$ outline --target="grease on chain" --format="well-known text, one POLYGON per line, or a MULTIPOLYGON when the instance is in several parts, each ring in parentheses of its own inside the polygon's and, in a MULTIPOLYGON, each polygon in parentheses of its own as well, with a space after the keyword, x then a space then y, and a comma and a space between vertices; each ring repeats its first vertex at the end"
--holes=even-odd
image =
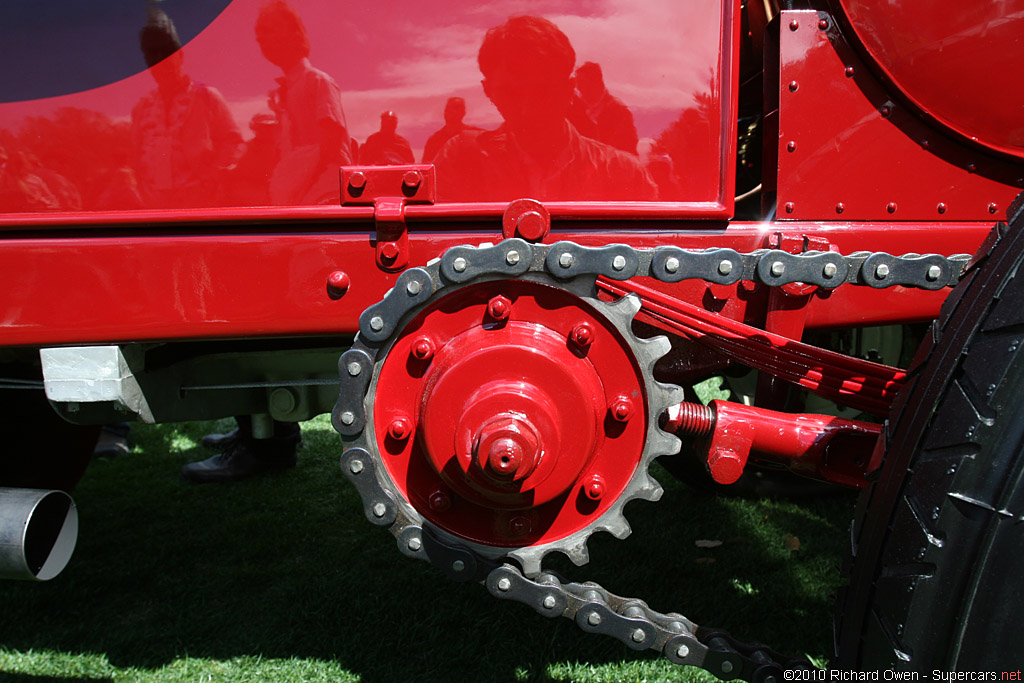
MULTIPOLYGON (((970 256, 908 255, 897 257, 884 253, 860 252, 847 256, 832 252, 789 253, 778 250, 761 250, 746 254, 723 248, 695 251, 668 246, 646 251, 619 244, 588 248, 568 241, 542 246, 511 238, 496 245, 460 246, 447 250, 434 273, 422 268, 406 271, 383 299, 360 315, 360 334, 340 363, 341 391, 333 415, 334 426, 345 436, 355 436, 365 428, 364 400, 376 354, 406 313, 430 300, 450 284, 460 284, 483 276, 514 277, 537 271, 565 280, 585 275, 624 280, 645 274, 667 283, 694 278, 725 285, 747 280, 775 287, 799 282, 829 290, 845 284, 883 288, 898 286, 935 290, 956 284, 970 256)), ((724 631, 699 627, 681 615, 657 613, 640 600, 618 597, 595 583, 567 583, 551 572, 527 578, 517 567, 482 558, 463 548, 449 546, 403 514, 389 494, 377 483, 371 453, 354 447, 342 455, 342 468, 358 490, 371 523, 391 526, 403 554, 430 562, 455 580, 482 580, 494 596, 527 604, 544 616, 572 618, 585 631, 606 634, 634 649, 654 649, 675 663, 702 667, 723 680, 739 679, 761 683, 781 683, 784 670, 813 668, 807 660, 784 657, 763 646, 739 642, 724 631)))

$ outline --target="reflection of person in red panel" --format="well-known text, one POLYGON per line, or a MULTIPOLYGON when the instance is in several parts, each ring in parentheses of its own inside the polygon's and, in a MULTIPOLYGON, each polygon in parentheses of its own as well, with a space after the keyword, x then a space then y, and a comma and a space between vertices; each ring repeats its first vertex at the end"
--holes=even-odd
POLYGON ((397 165, 414 163, 414 157, 409 142, 403 137, 397 134, 398 119, 395 113, 391 111, 387 111, 381 114, 381 123, 380 130, 370 135, 359 150, 359 160, 362 165, 397 165))
POLYGON ((275 204, 324 204, 340 202, 338 167, 351 162, 351 148, 338 85, 329 75, 313 67, 309 61, 310 43, 302 18, 284 0, 273 0, 261 8, 255 27, 256 37, 263 55, 282 70, 284 76, 277 79, 279 87, 270 93, 270 106, 277 116, 279 126, 278 135, 279 158, 270 178, 270 199, 275 204))
POLYGON ((527 196, 541 200, 654 200, 658 191, 636 157, 579 134, 568 118, 573 89, 574 51, 567 37, 552 22, 536 16, 515 17, 487 32, 478 55, 484 91, 505 120, 495 131, 465 131, 448 142, 436 158, 438 193, 441 200, 501 201, 527 196))
POLYGON ((621 101, 610 94, 605 85, 601 67, 596 62, 585 62, 576 70, 576 85, 585 108, 585 114, 593 124, 594 138, 631 154, 637 154, 638 136, 632 113, 621 101))
POLYGON ((165 13, 151 5, 147 24, 140 33, 141 49, 158 88, 142 98, 134 107, 131 115, 134 158, 140 192, 145 205, 150 208, 211 206, 221 204, 227 169, 236 161, 243 140, 223 98, 216 89, 194 81, 183 70, 183 52, 174 25, 165 13))
POLYGON ((466 105, 464 99, 460 97, 452 97, 447 100, 444 112, 445 125, 429 137, 425 145, 423 155, 423 162, 428 163, 432 161, 446 142, 453 137, 466 130, 481 130, 477 127, 465 125, 463 121, 466 114, 466 105))

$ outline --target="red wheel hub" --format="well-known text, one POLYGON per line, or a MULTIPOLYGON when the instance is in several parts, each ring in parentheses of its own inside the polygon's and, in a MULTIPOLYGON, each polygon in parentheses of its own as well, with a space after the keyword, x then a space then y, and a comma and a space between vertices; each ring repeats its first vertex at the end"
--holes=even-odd
POLYGON ((462 287, 428 307, 407 325, 388 352, 379 373, 374 394, 374 433, 385 468, 398 491, 429 521, 452 534, 480 544, 507 547, 539 544, 560 539, 590 525, 624 492, 640 461, 647 429, 644 385, 629 345, 614 326, 586 302, 561 289, 535 282, 501 281, 462 287))

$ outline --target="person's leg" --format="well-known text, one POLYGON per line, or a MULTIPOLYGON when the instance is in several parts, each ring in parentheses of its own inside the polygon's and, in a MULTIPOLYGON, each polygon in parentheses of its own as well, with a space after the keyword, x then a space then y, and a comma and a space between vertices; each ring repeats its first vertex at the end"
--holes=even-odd
POLYGON ((267 438, 255 438, 251 416, 237 416, 238 429, 224 436, 221 442, 227 444, 222 452, 205 460, 184 465, 181 476, 189 481, 204 482, 235 481, 266 473, 283 471, 296 465, 296 451, 302 440, 299 424, 273 421, 273 434, 267 438))

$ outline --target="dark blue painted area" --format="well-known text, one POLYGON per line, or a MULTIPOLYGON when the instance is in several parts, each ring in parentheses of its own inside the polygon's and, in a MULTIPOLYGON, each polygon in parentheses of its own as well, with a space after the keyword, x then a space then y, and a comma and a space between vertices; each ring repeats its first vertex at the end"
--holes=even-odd
MULTIPOLYGON (((139 32, 146 23, 148 2, 144 0, 0 0, 0 103, 61 95, 105 85, 144 70, 146 66, 139 45, 139 32)), ((172 19, 182 44, 192 39, 221 13, 231 0, 166 0, 156 5, 172 19)))

